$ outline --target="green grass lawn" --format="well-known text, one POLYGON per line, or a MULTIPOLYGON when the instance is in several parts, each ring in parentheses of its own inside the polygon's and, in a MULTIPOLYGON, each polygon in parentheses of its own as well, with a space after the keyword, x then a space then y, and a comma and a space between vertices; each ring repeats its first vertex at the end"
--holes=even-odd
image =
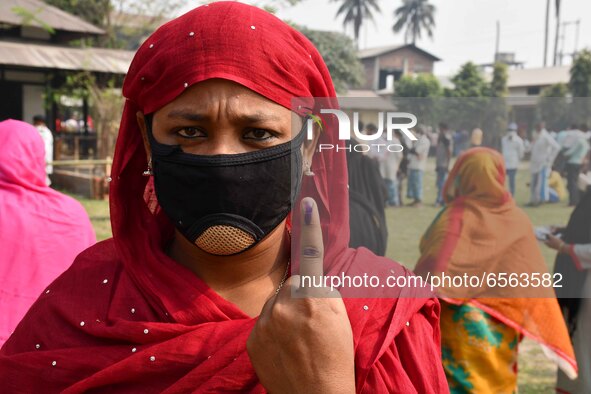
MULTIPOLYGON (((421 236, 440 209, 433 206, 436 192, 434 165, 431 161, 429 169, 425 172, 424 187, 425 198, 423 206, 418 208, 407 207, 393 208, 387 208, 387 218, 389 229, 387 256, 402 263, 409 268, 413 268, 419 256, 419 251, 418 247, 421 236)), ((543 354, 540 348, 532 341, 526 340, 520 345, 519 368, 519 393, 553 393, 556 373, 556 368, 543 354)), ((523 208, 534 225, 566 224, 572 208, 568 208, 565 203, 559 203, 533 208, 523 208)), ((97 235, 97 239, 101 240, 111 237, 111 230, 109 218, 108 201, 91 200, 77 197, 86 209, 91 219, 97 235)), ((517 172, 517 185, 516 198, 519 205, 523 207, 529 200, 529 189, 526 185, 529 180, 529 173, 526 165, 517 172)), ((549 269, 553 267, 555 252, 541 244, 541 248, 549 269)))
POLYGON ((98 242, 99 241, 109 238, 112 236, 111 226, 109 212, 109 205, 107 200, 93 200, 78 196, 74 196, 85 208, 89 216, 95 231, 98 242))

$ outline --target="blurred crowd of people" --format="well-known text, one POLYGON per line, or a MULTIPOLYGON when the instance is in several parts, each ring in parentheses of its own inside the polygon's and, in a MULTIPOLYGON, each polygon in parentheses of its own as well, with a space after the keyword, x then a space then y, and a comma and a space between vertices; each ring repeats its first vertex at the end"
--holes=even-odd
MULTIPOLYGON (((501 138, 500 149, 506 165, 507 187, 515 197, 517 172, 529 163, 529 181, 530 197, 528 206, 538 206, 544 203, 553 203, 568 200, 568 206, 575 206, 579 200, 579 193, 578 189, 579 175, 584 174, 590 169, 590 146, 591 132, 585 124, 579 125, 574 124, 564 130, 556 131, 548 131, 544 122, 539 122, 528 138, 524 128, 519 129, 517 123, 509 123, 506 134, 501 138)), ((389 144, 399 144, 404 148, 397 152, 371 150, 366 153, 368 157, 376 161, 387 191, 386 205, 394 207, 404 205, 404 193, 409 201, 408 206, 420 206, 424 199, 423 192, 424 174, 427 169, 429 156, 434 158, 436 178, 435 185, 438 193, 434 202, 438 207, 443 205, 442 192, 452 160, 467 149, 483 145, 484 132, 478 128, 473 129, 471 133, 465 130, 451 130, 448 124, 441 122, 436 129, 417 125, 412 131, 418 140, 412 141, 398 130, 389 144), (406 179, 406 194, 402 191, 406 179)), ((376 133, 377 127, 372 123, 365 125, 361 124, 359 129, 369 135, 376 133)))
POLYGON ((515 175, 524 157, 529 156, 530 181, 530 199, 529 206, 538 206, 544 203, 562 201, 566 199, 568 190, 568 206, 574 206, 578 203, 580 196, 578 185, 579 175, 587 171, 589 164, 589 155, 591 134, 585 124, 578 126, 574 124, 565 130, 557 131, 547 131, 544 121, 537 124, 530 140, 524 136, 520 136, 517 131, 518 127, 515 123, 509 124, 509 130, 502 140, 502 152, 505 160, 511 193, 515 196, 515 175), (566 179, 566 189, 562 178, 566 179))

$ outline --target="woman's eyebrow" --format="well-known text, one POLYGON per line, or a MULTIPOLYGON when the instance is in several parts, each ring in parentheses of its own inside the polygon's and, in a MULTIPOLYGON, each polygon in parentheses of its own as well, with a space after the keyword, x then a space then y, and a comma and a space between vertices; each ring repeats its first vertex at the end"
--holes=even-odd
POLYGON ((250 122, 253 123, 257 122, 274 121, 280 121, 281 117, 278 116, 273 114, 260 112, 255 112, 257 113, 249 114, 240 114, 235 117, 246 122, 250 122))
MULTIPOLYGON (((250 123, 270 121, 280 121, 281 117, 270 113, 260 112, 257 112, 249 114, 240 114, 232 115, 232 119, 235 120, 250 123)), ((173 110, 167 114, 167 118, 180 118, 185 120, 196 121, 206 121, 211 119, 211 117, 207 115, 186 110, 173 110)))
POLYGON ((169 118, 180 118, 185 120, 198 121, 207 120, 208 116, 202 114, 184 110, 174 110, 170 112, 169 112, 167 116, 169 118))

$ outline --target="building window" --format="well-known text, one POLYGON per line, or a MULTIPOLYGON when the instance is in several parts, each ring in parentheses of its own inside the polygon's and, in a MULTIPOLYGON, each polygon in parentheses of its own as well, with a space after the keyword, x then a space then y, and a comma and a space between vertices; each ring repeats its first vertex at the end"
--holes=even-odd
POLYGON ((527 90, 527 95, 530 96, 537 96, 539 95, 541 90, 539 86, 534 86, 532 87, 528 87, 527 90))

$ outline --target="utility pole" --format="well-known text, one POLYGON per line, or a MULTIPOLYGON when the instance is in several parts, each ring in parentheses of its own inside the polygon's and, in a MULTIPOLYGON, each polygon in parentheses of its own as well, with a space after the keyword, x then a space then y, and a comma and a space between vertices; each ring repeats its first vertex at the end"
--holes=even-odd
POLYGON ((556 10, 556 26, 555 39, 554 52, 554 56, 553 65, 555 66, 557 65, 558 57, 558 47, 560 31, 560 0, 556 0, 555 2, 556 10))
POLYGON ((576 26, 575 45, 573 55, 573 59, 575 55, 576 56, 578 50, 579 36, 580 28, 580 24, 581 20, 579 19, 575 22, 576 26))
POLYGON ((571 23, 569 22, 562 22, 561 24, 562 30, 560 36, 560 46, 559 44, 560 49, 558 52, 558 65, 561 66, 563 61, 564 54, 565 40, 567 30, 567 26, 571 23))
POLYGON ((496 35, 495 52, 493 64, 497 62, 498 54, 499 54, 500 36, 500 22, 498 19, 496 22, 496 35))
POLYGON ((544 48, 543 66, 546 67, 547 65, 547 56, 548 44, 549 24, 550 3, 550 0, 547 0, 546 9, 545 27, 544 48))
POLYGON ((580 23, 580 19, 572 21, 565 21, 561 23, 562 28, 562 32, 560 36, 560 50, 558 54, 558 61, 559 65, 562 65, 564 56, 569 55, 574 59, 577 53, 578 47, 579 35, 580 23), (570 30, 566 28, 572 25, 575 25, 575 36, 573 53, 565 52, 565 47, 566 35, 568 30, 570 30))

